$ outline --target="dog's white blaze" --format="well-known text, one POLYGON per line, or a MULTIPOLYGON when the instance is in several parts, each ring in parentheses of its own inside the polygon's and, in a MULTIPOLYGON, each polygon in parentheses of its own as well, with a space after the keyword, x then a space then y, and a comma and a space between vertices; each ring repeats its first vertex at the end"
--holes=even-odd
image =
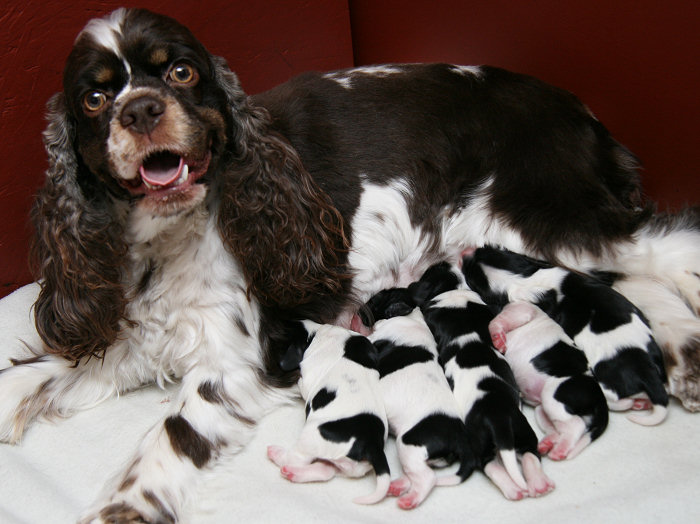
POLYGON ((126 8, 119 8, 104 18, 94 19, 90 20, 78 36, 78 38, 85 33, 90 34, 97 44, 108 49, 120 58, 129 76, 131 72, 129 63, 124 57, 120 48, 119 39, 122 33, 122 27, 126 14, 126 8))
POLYGON ((475 76, 481 76, 483 72, 480 66, 468 66, 454 65, 450 67, 452 71, 461 75, 466 76, 472 75, 475 76))
POLYGON ((324 78, 332 80, 347 89, 352 89, 352 80, 362 76, 368 76, 385 77, 390 75, 399 74, 405 72, 402 68, 394 66, 387 66, 379 65, 375 66, 361 67, 343 71, 328 73, 324 75, 324 78))

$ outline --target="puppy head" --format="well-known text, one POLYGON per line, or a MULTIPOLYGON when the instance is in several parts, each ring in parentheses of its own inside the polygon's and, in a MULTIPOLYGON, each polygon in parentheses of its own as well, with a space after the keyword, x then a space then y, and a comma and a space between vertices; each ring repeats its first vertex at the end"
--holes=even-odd
POLYGON ((207 182, 220 161, 224 147, 232 135, 231 90, 240 90, 233 74, 227 71, 234 81, 234 86, 223 86, 221 66, 192 35, 188 30, 173 19, 143 10, 119 9, 107 17, 90 21, 77 38, 64 70, 64 91, 66 111, 74 126, 74 146, 81 162, 90 174, 100 179, 118 196, 136 201, 152 214, 169 215, 189 209, 205 197, 207 182))
POLYGON ((416 304, 407 288, 391 288, 380 291, 376 294, 362 307, 358 313, 363 323, 369 327, 373 326, 376 321, 395 317, 407 315, 415 309, 416 304))
POLYGON ((440 262, 428 268, 417 282, 410 284, 408 288, 415 303, 421 305, 440 294, 466 285, 462 274, 454 268, 447 262, 440 262))

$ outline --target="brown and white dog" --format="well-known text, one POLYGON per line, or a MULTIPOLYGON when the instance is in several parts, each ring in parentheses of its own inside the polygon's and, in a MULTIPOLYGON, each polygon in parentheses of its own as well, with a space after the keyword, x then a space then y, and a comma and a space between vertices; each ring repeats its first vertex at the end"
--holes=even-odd
MULTIPOLYGON (((665 300, 676 300, 691 319, 700 308, 700 228, 696 210, 681 218, 651 219, 641 202, 635 159, 573 95, 532 78, 494 68, 445 65, 392 65, 304 75, 249 99, 222 58, 211 56, 187 29, 170 18, 141 10, 120 10, 90 22, 78 36, 65 66, 63 91, 51 98, 45 140, 50 168, 31 214, 37 233, 33 252, 41 291, 35 306, 36 326, 43 342, 32 359, 20 361, 0 374, 0 440, 17 443, 33 418, 68 414, 147 383, 182 379, 167 418, 149 431, 116 486, 84 519, 95 522, 177 522, 202 470, 224 452, 235 452, 247 443, 258 420, 292 394, 296 376, 278 366, 284 347, 280 322, 291 318, 349 325, 356 308, 380 289, 412 282, 435 260, 457 261, 463 248, 491 243, 579 268, 632 273, 632 291, 646 297, 652 277, 665 285, 652 289, 665 300)), ((671 388, 691 410, 700 407, 698 382, 700 331, 674 331, 672 336, 657 338, 666 352, 671 388)), ((650 325, 665 326, 683 316, 658 309, 650 325)))

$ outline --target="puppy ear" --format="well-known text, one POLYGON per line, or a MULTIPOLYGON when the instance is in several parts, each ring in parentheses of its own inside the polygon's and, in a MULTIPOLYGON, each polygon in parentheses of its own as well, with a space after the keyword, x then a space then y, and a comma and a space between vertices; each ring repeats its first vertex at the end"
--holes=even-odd
POLYGON ((79 158, 74 149, 74 128, 66 112, 64 95, 60 93, 51 98, 48 104, 48 126, 44 133, 44 141, 49 163, 45 184, 38 192, 32 211, 32 219, 36 234, 32 248, 33 268, 42 288, 35 304, 35 320, 37 329, 49 352, 58 354, 77 363, 83 357, 93 355, 99 357, 118 335, 126 304, 120 281, 126 250, 121 231, 104 188, 81 167, 79 158))
POLYGON ((222 238, 241 265, 248 282, 248 291, 264 304, 288 308, 307 303, 313 299, 340 293, 349 282, 350 278, 344 263, 349 244, 345 236, 343 219, 328 197, 314 181, 304 167, 298 154, 288 142, 271 128, 269 114, 262 108, 253 106, 243 97, 234 75, 226 70, 221 62, 215 62, 217 69, 216 77, 226 85, 222 86, 232 104, 231 110, 234 122, 234 149, 238 156, 222 176, 222 193, 218 222, 222 238))

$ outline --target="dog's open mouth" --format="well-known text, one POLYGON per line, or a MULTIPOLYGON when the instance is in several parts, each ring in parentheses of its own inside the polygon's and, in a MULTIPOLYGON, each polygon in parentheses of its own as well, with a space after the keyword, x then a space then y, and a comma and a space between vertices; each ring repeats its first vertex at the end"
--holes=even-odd
POLYGON ((132 194, 143 194, 149 196, 164 196, 185 190, 200 179, 207 171, 211 157, 211 153, 207 152, 202 159, 194 159, 169 150, 165 150, 149 154, 138 168, 139 177, 123 183, 132 194))

